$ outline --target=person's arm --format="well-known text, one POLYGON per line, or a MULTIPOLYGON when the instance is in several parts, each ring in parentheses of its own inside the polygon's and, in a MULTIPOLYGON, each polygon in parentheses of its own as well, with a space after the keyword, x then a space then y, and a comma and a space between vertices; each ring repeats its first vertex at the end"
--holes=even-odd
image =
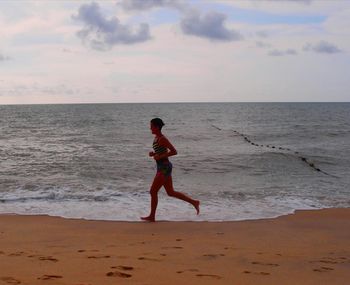
POLYGON ((171 144, 167 138, 163 136, 163 137, 160 138, 158 142, 159 145, 164 147, 167 148, 168 151, 165 153, 164 153, 157 155, 152 156, 157 160, 167 158, 171 156, 177 155, 177 151, 173 145, 171 144))

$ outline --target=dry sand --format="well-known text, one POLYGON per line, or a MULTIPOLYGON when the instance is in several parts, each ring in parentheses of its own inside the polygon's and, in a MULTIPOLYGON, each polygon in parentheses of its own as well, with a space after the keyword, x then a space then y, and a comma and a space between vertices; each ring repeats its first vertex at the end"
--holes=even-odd
POLYGON ((273 219, 251 221, 211 223, 203 222, 174 222, 138 223, 77 220, 43 216, 0 215, 0 284, 65 284, 76 285, 141 284, 146 285, 167 284, 293 284, 350 284, 350 209, 328 209, 312 211, 298 211, 294 214, 273 219))

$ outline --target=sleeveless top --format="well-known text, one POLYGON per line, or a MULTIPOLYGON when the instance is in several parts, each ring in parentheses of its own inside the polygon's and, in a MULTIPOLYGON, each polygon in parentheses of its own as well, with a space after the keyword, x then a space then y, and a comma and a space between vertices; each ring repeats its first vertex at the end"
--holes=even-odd
POLYGON ((161 154, 165 152, 167 152, 167 148, 158 144, 158 142, 157 137, 153 142, 153 147, 155 154, 161 154))
MULTIPOLYGON (((159 145, 158 140, 156 137, 153 142, 153 147, 155 154, 162 154, 167 152, 167 148, 163 146, 159 145)), ((156 163, 159 164, 163 163, 167 163, 169 162, 168 158, 162 158, 164 159, 157 160, 156 163)))

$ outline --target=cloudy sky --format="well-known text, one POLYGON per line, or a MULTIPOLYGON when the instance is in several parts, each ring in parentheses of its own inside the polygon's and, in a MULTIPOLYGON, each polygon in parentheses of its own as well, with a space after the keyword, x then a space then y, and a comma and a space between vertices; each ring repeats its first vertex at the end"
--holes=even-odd
POLYGON ((350 101, 350 0, 344 0, 169 0, 51 1, 0 1, 0 104, 143 102, 196 102, 335 101, 350 101))

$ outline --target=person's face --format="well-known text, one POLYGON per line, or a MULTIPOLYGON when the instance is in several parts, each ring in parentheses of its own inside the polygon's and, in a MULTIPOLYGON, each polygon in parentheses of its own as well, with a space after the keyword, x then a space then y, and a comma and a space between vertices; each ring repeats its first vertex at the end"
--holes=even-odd
POLYGON ((153 135, 154 134, 155 134, 159 132, 159 128, 153 124, 151 122, 150 125, 150 129, 153 135))

